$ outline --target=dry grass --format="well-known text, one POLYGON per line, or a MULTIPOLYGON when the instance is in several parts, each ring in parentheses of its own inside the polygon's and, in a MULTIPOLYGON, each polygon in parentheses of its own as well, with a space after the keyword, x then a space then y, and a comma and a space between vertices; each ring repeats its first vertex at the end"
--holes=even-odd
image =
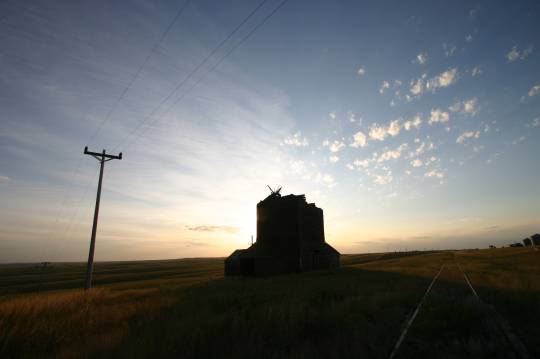
MULTIPOLYGON (((344 256, 343 262, 347 266, 335 271, 325 271, 259 279, 222 278, 222 259, 209 259, 98 264, 96 274, 97 288, 88 293, 71 288, 82 283, 84 268, 82 264, 57 265, 45 270, 29 266, 0 266, 0 322, 0 358, 62 357, 147 357, 180 356, 184 358, 208 357, 263 358, 292 357, 298 358, 363 356, 373 358, 387 358, 405 319, 418 302, 428 284, 443 263, 451 266, 457 259, 470 277, 481 297, 507 318, 533 354, 540 354, 535 339, 540 335, 538 323, 540 311, 540 253, 524 249, 503 249, 478 251, 444 252, 395 258, 378 254, 344 256)), ((445 299, 447 293, 465 293, 468 289, 458 276, 441 276, 442 282, 449 283, 438 297, 445 299)), ((445 304, 458 311, 468 309, 442 300, 427 308, 440 317, 445 304)), ((429 316, 419 321, 426 329, 435 324, 429 316)), ((464 323, 456 321, 456 329, 464 323)), ((477 318, 471 308, 471 318, 477 318)))
POLYGON ((0 303, 0 329, 0 343, 4 343, 1 354, 7 356, 39 357, 46 353, 53 353, 59 357, 73 357, 72 353, 91 352, 90 348, 99 351, 106 351, 119 344, 129 331, 125 323, 135 317, 144 322, 156 316, 164 308, 173 304, 173 298, 161 295, 157 289, 141 289, 116 291, 102 288, 98 288, 86 293, 80 290, 60 293, 29 295, 0 303))

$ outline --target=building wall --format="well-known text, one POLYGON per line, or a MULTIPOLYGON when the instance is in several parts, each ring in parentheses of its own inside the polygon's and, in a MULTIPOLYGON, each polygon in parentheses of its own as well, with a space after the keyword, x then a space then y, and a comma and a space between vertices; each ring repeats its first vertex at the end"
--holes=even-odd
POLYGON ((325 243, 323 210, 312 204, 307 203, 304 196, 295 196, 291 195, 283 197, 269 197, 257 205, 257 238, 256 243, 246 250, 235 251, 225 262, 225 275, 247 275, 264 276, 311 270, 339 267, 339 253, 325 243))
POLYGON ((291 252, 298 252, 298 240, 300 235, 299 218, 299 208, 298 204, 291 200, 281 200, 280 198, 260 203, 257 207, 257 242, 264 246, 270 246, 276 250, 291 252))

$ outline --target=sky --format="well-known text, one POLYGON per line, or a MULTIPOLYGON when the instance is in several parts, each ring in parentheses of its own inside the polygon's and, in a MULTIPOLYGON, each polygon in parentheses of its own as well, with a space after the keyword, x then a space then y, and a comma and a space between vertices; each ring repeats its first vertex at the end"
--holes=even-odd
POLYGON ((86 145, 92 152, 123 153, 122 160, 108 161, 105 166, 95 257, 96 261, 226 256, 235 249, 248 247, 255 232, 256 204, 270 193, 266 186, 283 187, 282 194, 303 194, 324 211, 326 241, 343 253, 434 249, 479 248, 516 242, 540 231, 540 22, 540 3, 533 1, 383 1, 231 0, 7 1, 0 2, 0 262, 82 261, 87 259, 100 163, 82 152, 86 145))

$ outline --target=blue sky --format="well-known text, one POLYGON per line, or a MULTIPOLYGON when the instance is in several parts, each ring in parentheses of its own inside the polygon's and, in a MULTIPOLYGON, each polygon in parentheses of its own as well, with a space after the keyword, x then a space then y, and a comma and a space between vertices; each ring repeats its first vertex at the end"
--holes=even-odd
POLYGON ((283 193, 302 193, 324 210, 327 241, 344 253, 431 248, 471 248, 517 241, 540 230, 540 159, 540 118, 539 3, 531 1, 373 2, 289 0, 246 40, 242 40, 282 2, 267 0, 220 49, 212 52, 260 3, 247 1, 138 1, 7 1, 0 4, 0 174, 0 262, 86 259, 97 180, 98 162, 81 153, 86 144, 93 150, 123 151, 124 159, 106 164, 96 255, 97 260, 145 259, 228 255, 233 249, 246 247, 255 231, 255 204, 267 195, 266 185, 283 186, 283 193))

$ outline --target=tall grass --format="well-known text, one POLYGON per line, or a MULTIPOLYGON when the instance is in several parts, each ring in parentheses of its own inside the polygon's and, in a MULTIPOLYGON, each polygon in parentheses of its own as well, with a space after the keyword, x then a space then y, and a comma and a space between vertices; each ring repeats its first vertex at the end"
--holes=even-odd
MULTIPOLYGON (((353 357, 384 358, 388 356, 405 320, 423 294, 427 285, 443 263, 453 264, 456 257, 483 298, 494 305, 519 331, 527 330, 538 338, 538 326, 532 327, 538 317, 538 298, 540 261, 537 252, 513 250, 505 251, 444 252, 396 258, 379 254, 344 256, 346 266, 337 270, 295 274, 269 278, 223 278, 223 259, 209 259, 98 264, 96 276, 98 287, 89 292, 71 288, 74 280, 82 282, 84 272, 79 264, 55 265, 45 274, 32 267, 0 267, 0 330, 0 358, 58 357, 63 358, 96 357, 114 357, 249 358, 306 358, 323 357, 332 358, 353 357), (32 288, 45 292, 24 294, 32 288), (526 324, 524 313, 528 313, 530 324, 526 324)), ((532 352, 538 354, 532 336, 522 338, 532 352)), ((464 287, 457 277, 447 276, 443 282, 464 287)), ((445 292, 433 308, 434 313, 445 306, 445 292)))

